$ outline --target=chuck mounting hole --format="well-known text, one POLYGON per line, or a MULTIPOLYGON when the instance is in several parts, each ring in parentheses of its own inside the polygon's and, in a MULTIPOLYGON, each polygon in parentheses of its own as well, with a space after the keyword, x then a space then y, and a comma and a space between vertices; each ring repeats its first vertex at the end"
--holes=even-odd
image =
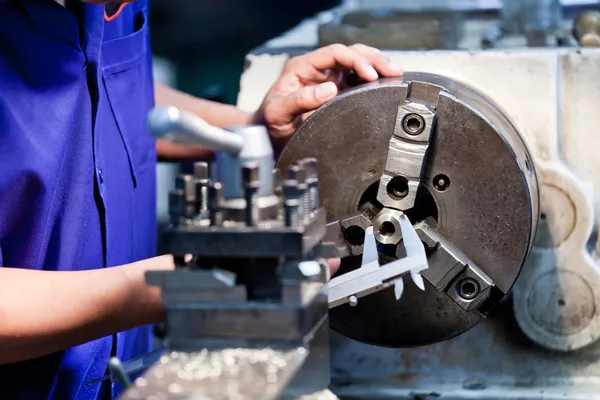
POLYGON ((344 231, 344 239, 350 244, 356 246, 360 246, 364 244, 365 234, 365 230, 361 227, 357 225, 353 225, 349 227, 344 231))
POLYGON ((450 184, 450 180, 447 176, 443 174, 438 174, 440 175, 435 176, 433 180, 433 185, 436 190, 440 192, 444 192, 445 191, 449 188, 450 184))
POLYGON ((418 135, 424 130, 425 126, 425 122, 422 116, 415 114, 409 114, 404 117, 403 122, 403 128, 406 133, 410 135, 418 135))
POLYGON ((477 282, 473 279, 467 278, 458 283, 458 293, 461 298, 469 300, 474 298, 478 295, 479 291, 479 286, 477 282))
POLYGON ((408 180, 402 176, 398 176, 391 179, 387 186, 387 190, 388 194, 394 198, 401 199, 407 196, 409 192, 409 187, 408 180))
POLYGON ((388 221, 383 221, 379 226, 379 233, 383 236, 388 237, 393 235, 396 231, 395 227, 393 223, 388 221))

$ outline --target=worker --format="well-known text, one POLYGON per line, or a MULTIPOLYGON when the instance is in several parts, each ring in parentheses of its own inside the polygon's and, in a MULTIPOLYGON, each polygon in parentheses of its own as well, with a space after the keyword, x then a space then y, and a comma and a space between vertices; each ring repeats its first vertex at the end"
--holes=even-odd
POLYGON ((160 160, 176 162, 209 159, 212 152, 200 146, 184 146, 152 139, 146 128, 146 115, 154 105, 174 105, 220 127, 248 124, 264 124, 269 130, 275 146, 280 148, 295 130, 303 117, 337 95, 340 72, 353 70, 365 81, 401 75, 401 71, 389 62, 379 50, 362 45, 333 45, 290 59, 257 112, 249 113, 231 106, 202 100, 153 82, 146 1, 117 4, 102 1, 0 0, 0 267, 0 399, 99 399, 115 397, 115 388, 109 384, 85 384, 105 375, 108 358, 114 355, 125 361, 149 352, 152 346, 151 324, 162 322, 164 315, 158 291, 145 285, 145 271, 174 269, 172 256, 155 256, 156 209, 155 204, 155 161, 160 160))

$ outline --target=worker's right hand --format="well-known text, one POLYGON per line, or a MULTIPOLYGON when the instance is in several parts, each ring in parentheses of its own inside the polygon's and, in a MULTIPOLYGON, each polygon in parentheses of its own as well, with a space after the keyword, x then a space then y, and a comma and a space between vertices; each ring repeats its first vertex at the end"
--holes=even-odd
POLYGON ((334 44, 316 50, 310 53, 290 59, 284 68, 279 78, 267 94, 261 106, 254 116, 254 122, 266 125, 277 145, 283 145, 295 131, 306 115, 320 107, 335 97, 340 89, 342 73, 353 70, 363 80, 369 82, 374 81, 381 77, 398 77, 402 75, 402 71, 396 66, 379 50, 362 44, 356 44, 348 47, 340 44, 334 44))

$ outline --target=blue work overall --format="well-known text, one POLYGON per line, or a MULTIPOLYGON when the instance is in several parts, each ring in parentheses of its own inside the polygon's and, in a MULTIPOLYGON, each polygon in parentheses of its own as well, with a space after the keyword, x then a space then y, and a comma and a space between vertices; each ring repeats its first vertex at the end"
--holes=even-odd
MULTIPOLYGON (((112 267, 151 257, 155 250, 155 144, 146 130, 146 115, 154 101, 148 26, 147 3, 143 1, 128 4, 110 19, 104 6, 80 4, 76 13, 50 0, 0 0, 0 266, 42 270, 71 271, 112 267)), ((0 399, 95 399, 115 392, 114 386, 85 384, 105 374, 108 358, 113 354, 125 361, 151 351, 151 328, 146 326, 88 343, 34 360, 0 367, 0 399)), ((29 295, 25 286, 23 296, 29 295)))

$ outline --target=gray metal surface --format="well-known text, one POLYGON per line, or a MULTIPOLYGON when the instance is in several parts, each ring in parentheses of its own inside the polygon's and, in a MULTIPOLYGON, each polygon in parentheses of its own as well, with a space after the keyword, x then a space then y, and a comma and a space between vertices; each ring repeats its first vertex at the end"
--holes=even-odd
MULTIPOLYGON (((427 190, 424 196, 433 198, 435 206, 424 210, 415 210, 414 218, 437 217, 437 231, 488 275, 500 291, 496 303, 510 290, 531 247, 539 216, 538 184, 529 154, 519 134, 502 111, 484 97, 459 83, 443 77, 425 74, 406 73, 404 79, 384 80, 347 91, 313 114, 299 129, 281 155, 278 165, 282 168, 303 157, 313 156, 319 160, 320 192, 321 205, 327 210, 328 222, 355 216, 369 188, 377 184, 385 168, 390 138, 395 129, 398 107, 410 100, 435 108, 436 124, 427 157, 422 184, 427 190), (440 175, 449 177, 449 185, 445 191, 436 190, 433 179, 440 175)), ((445 293, 440 293, 427 283, 425 293, 407 286, 402 303, 395 302, 393 290, 386 290, 372 295, 360 302, 357 307, 341 306, 331 312, 331 327, 349 337, 372 344, 397 347, 423 345, 451 338, 471 328, 484 317, 476 311, 465 311, 445 293)), ((356 268, 356 258, 349 257, 343 261, 340 273, 356 268)))
POLYGON ((335 19, 319 26, 318 35, 318 46, 324 46, 336 43, 351 45, 355 43, 361 43, 382 49, 449 49, 456 48, 463 35, 462 16, 459 12, 440 10, 417 11, 404 9, 397 9, 398 3, 391 7, 385 8, 380 7, 374 11, 370 9, 352 10, 337 15, 335 19))
MULTIPOLYGON (((327 283, 329 275, 327 261, 315 258, 326 252, 328 245, 321 243, 326 231, 325 213, 317 203, 318 180, 316 159, 307 158, 286 169, 283 190, 277 173, 273 171, 273 152, 265 126, 245 126, 230 128, 231 132, 221 131, 172 107, 155 110, 149 115, 149 123, 157 134, 180 130, 219 151, 215 170, 202 163, 195 164, 194 175, 180 175, 169 198, 170 225, 167 232, 166 251, 173 254, 176 268, 170 271, 149 271, 146 275, 147 285, 159 287, 165 314, 165 343, 168 353, 127 391, 124 398, 163 399, 271 399, 288 392, 298 396, 314 394, 325 389, 329 382, 328 320, 327 283), (230 138, 241 138, 243 146, 238 151, 230 151, 230 138)), ((115 374, 125 382, 127 373, 116 359, 118 369, 115 374)))
POLYGON ((142 377, 137 379, 134 387, 125 393, 124 400, 150 399, 226 400, 268 400, 277 398, 302 365, 308 353, 304 347, 285 349, 270 349, 230 348, 215 350, 204 350, 193 353, 172 351, 167 353, 142 377))
POLYGON ((317 210, 313 218, 307 225, 295 228, 286 227, 279 221, 268 221, 257 224, 263 229, 257 230, 252 227, 238 226, 199 229, 195 226, 183 226, 174 228, 165 234, 165 244, 173 254, 193 254, 208 257, 265 257, 269 256, 305 254, 317 245, 325 232, 325 214, 323 210, 317 210), (232 253, 231 248, 235 247, 236 251, 232 253))
POLYGON ((398 108, 394 132, 390 139, 386 164, 380 182, 377 199, 383 206, 403 210, 414 207, 420 182, 424 167, 425 158, 434 128, 435 120, 435 114, 427 106, 412 102, 408 102, 398 108), (399 184, 394 184, 395 179, 400 179, 399 184))
POLYGON ((332 391, 342 399, 363 400, 394 399, 431 400, 600 400, 600 344, 595 344, 582 351, 563 353, 546 350, 535 345, 523 334, 513 316, 511 300, 500 306, 482 323, 462 335, 451 340, 422 348, 406 349, 390 349, 371 346, 356 342, 337 334, 332 337, 332 391))

